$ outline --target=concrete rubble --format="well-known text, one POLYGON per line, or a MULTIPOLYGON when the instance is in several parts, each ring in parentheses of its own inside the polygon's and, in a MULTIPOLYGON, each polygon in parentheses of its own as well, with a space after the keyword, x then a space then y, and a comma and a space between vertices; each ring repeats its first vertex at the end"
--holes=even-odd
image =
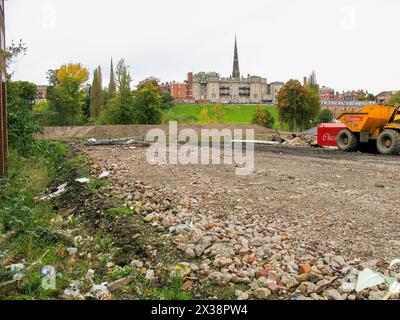
MULTIPOLYGON (((243 178, 235 178, 233 166, 192 166, 172 167, 154 166, 145 161, 145 149, 126 150, 121 146, 100 146, 82 150, 93 162, 93 177, 108 171, 107 196, 117 198, 150 228, 154 228, 161 236, 170 238, 183 259, 179 264, 170 266, 171 275, 180 273, 193 282, 190 287, 200 284, 214 284, 219 287, 241 286, 234 294, 238 300, 260 299, 333 300, 378 300, 384 298, 388 288, 386 284, 356 293, 357 276, 364 269, 380 270, 386 275, 400 280, 400 268, 396 267, 389 271, 388 263, 397 256, 399 229, 396 205, 384 189, 376 188, 376 184, 388 185, 398 164, 388 160, 377 165, 357 155, 350 155, 345 159, 327 161, 319 158, 294 154, 287 158, 274 154, 257 155, 255 175, 243 178), (368 174, 374 181, 365 186, 359 178, 368 174), (378 165, 379 175, 373 174, 378 165), (375 207, 379 199, 381 207, 375 207)), ((110 299, 113 293, 134 281, 133 275, 108 283, 93 284, 92 272, 86 276, 92 283, 90 292, 81 292, 83 279, 72 282, 64 291, 62 298, 85 299, 110 299)), ((162 253, 147 245, 144 257, 138 257, 127 264, 134 270, 139 270, 148 281, 157 281, 158 264, 152 264, 152 256, 162 253)), ((311 142, 303 137, 294 137, 281 144, 289 146, 306 146, 311 142)), ((73 257, 80 253, 79 244, 84 240, 74 237, 75 246, 66 250, 73 257)), ((111 269, 116 265, 110 260, 106 267, 111 269)))

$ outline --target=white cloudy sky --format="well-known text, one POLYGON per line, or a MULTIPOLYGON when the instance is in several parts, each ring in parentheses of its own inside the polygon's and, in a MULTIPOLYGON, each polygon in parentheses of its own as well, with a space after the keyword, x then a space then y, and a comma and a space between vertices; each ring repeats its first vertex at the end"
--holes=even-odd
POLYGON ((67 62, 80 62, 92 69, 98 65, 103 66, 103 76, 108 77, 109 59, 125 58, 131 68, 135 83, 149 76, 156 76, 163 81, 184 80, 188 71, 203 71, 212 70, 227 76, 232 72, 233 43, 236 32, 238 39, 241 70, 243 74, 254 74, 267 77, 269 81, 286 81, 291 78, 301 79, 315 69, 320 84, 330 86, 338 90, 363 88, 375 93, 382 90, 400 89, 400 25, 398 17, 400 10, 400 0, 197 0, 154 0, 150 1, 114 0, 8 0, 6 4, 6 22, 8 42, 22 38, 29 48, 28 55, 19 61, 15 67, 15 79, 46 83, 46 71, 67 62))

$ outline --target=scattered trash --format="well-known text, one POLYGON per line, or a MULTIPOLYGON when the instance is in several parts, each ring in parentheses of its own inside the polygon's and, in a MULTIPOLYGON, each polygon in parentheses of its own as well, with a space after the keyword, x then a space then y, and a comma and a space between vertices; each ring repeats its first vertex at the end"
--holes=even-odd
POLYGON ((60 196, 61 195, 67 191, 67 189, 68 183, 64 183, 58 187, 56 191, 49 195, 48 195, 38 198, 35 199, 41 201, 50 200, 60 196))
POLYGON ((11 273, 15 274, 21 272, 25 267, 23 263, 18 263, 16 264, 12 264, 10 267, 11 273))
POLYGON ((106 300, 111 298, 111 296, 110 292, 108 288, 108 283, 106 282, 100 283, 102 284, 96 285, 94 284, 92 287, 91 292, 94 296, 97 299, 102 300, 106 300))
POLYGON ((40 273, 42 278, 53 274, 54 275, 56 275, 56 271, 54 267, 49 265, 47 265, 42 268, 40 273))
POLYGON ((86 184, 90 182, 90 179, 86 178, 79 178, 81 179, 76 179, 75 181, 80 183, 82 184, 86 184))
POLYGON ((71 282, 68 288, 65 289, 62 297, 65 299, 73 298, 74 299, 79 298, 81 295, 80 290, 81 282, 79 281, 71 281, 71 282))
POLYGON ((106 171, 102 172, 99 176, 98 179, 101 179, 106 178, 110 176, 110 172, 106 171))
POLYGON ((69 247, 71 248, 67 248, 67 253, 68 251, 69 255, 73 256, 76 255, 77 251, 78 253, 78 249, 74 247, 69 247))
POLYGON ((143 136, 139 136, 135 137, 121 139, 101 140, 98 141, 94 138, 87 141, 86 145, 93 146, 115 145, 127 145, 131 144, 144 143, 145 141, 145 137, 143 136))
POLYGON ((13 276, 13 281, 14 281, 18 282, 23 280, 25 276, 23 273, 18 273, 13 276))

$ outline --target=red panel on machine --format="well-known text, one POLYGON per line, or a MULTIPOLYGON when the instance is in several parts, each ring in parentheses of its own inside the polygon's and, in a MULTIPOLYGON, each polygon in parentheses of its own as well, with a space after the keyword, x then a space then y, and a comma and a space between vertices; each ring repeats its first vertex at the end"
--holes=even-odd
POLYGON ((346 127, 344 124, 340 123, 323 123, 318 126, 318 130, 317 134, 318 138, 318 144, 322 146, 336 147, 337 145, 336 140, 337 136, 341 130, 345 129, 346 127))

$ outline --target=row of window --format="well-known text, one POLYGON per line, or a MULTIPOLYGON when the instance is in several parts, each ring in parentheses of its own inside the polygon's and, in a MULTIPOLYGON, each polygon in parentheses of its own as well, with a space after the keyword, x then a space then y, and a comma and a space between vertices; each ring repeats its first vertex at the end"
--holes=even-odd
POLYGON ((353 106, 362 107, 368 104, 372 104, 375 102, 369 101, 370 102, 362 101, 353 101, 349 102, 341 101, 321 101, 321 105, 326 106, 353 106))

